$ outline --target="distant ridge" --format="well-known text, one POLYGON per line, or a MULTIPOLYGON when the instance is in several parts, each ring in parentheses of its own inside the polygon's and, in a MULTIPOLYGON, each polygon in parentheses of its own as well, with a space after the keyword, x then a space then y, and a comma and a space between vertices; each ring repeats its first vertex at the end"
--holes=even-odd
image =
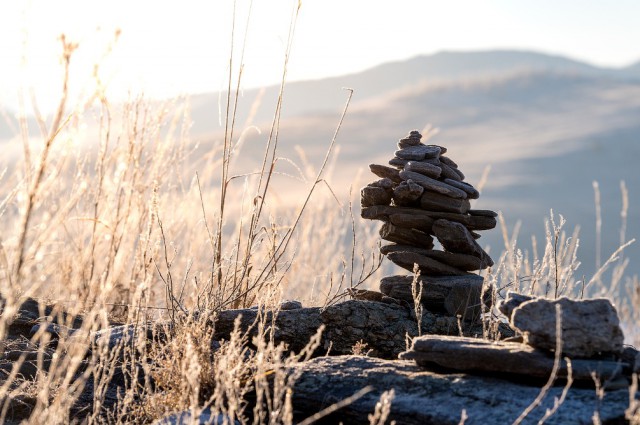
MULTIPOLYGON (((353 100, 355 104, 389 92, 410 87, 423 82, 489 77, 498 77, 517 72, 538 72, 561 73, 613 78, 620 77, 640 76, 640 62, 624 69, 601 68, 564 57, 529 51, 505 50, 495 51, 461 52, 445 51, 431 55, 414 57, 407 60, 386 63, 358 73, 324 79, 292 82, 287 84, 285 92, 285 105, 283 109, 283 116, 298 116, 311 113, 335 112, 341 108, 346 97, 342 87, 349 87, 355 90, 353 100)), ((218 93, 214 94, 202 94, 193 96, 193 114, 196 124, 195 133, 206 130, 197 123, 211 121, 211 111, 217 111, 218 93)), ((278 93, 278 86, 270 86, 265 89, 262 106, 258 111, 255 121, 260 122, 271 120, 278 93)), ((257 88, 244 91, 243 102, 250 105, 258 94, 257 88)), ((239 118, 242 123, 245 115, 239 118)))

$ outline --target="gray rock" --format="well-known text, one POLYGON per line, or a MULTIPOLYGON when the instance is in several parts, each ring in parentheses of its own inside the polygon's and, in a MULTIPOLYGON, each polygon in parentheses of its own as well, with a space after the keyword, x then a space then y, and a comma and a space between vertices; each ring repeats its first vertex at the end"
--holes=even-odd
MULTIPOLYGON (((447 148, 439 145, 429 144, 427 146, 439 148, 440 150, 440 155, 445 154, 447 152, 447 148)), ((439 159, 439 156, 438 157, 439 159)))
POLYGON ((398 145, 398 147, 402 149, 407 147, 410 146, 423 145, 420 141, 422 137, 420 133, 416 131, 412 131, 408 136, 403 138, 399 140, 398 145))
POLYGON ((154 422, 153 425, 206 425, 204 424, 213 425, 240 425, 240 421, 236 420, 232 421, 228 416, 220 414, 214 416, 210 409, 208 408, 203 410, 196 416, 189 410, 187 410, 169 415, 154 422))
POLYGON ((417 144, 415 139, 407 138, 402 138, 404 139, 400 139, 397 145, 399 149, 404 149, 411 146, 424 145, 418 140, 417 139, 417 144))
POLYGON ((411 180, 407 180, 399 184, 394 190, 392 196, 395 204, 401 206, 409 206, 414 204, 421 196, 425 189, 411 180))
POLYGON ((448 212, 443 212, 429 211, 416 208, 384 206, 378 206, 366 207, 361 209, 361 218, 388 221, 391 214, 408 214, 416 216, 424 216, 432 218, 435 220, 439 219, 443 219, 460 223, 464 225, 469 230, 485 230, 494 228, 497 223, 495 218, 482 216, 473 216, 466 214, 460 214, 448 212))
MULTIPOLYGON (((468 372, 484 372, 513 374, 541 378, 548 378, 552 373, 554 361, 553 355, 521 343, 498 341, 489 341, 476 338, 461 337, 451 336, 427 335, 414 338, 412 348, 408 351, 401 354, 400 358, 408 360, 414 360, 422 367, 432 368, 434 364, 445 368, 468 372)), ((574 380, 593 382, 591 372, 597 372, 603 382, 620 376, 624 366, 615 361, 597 360, 572 360, 572 376, 574 380)), ((564 378, 568 376, 567 362, 563 360, 558 371, 557 378, 564 378)))
POLYGON ((440 158, 441 161, 450 167, 458 169, 458 165, 452 160, 448 157, 441 155, 440 158))
POLYGON ((414 252, 401 251, 388 253, 387 258, 395 264, 411 272, 414 270, 414 264, 418 266, 421 274, 424 274, 436 276, 455 276, 468 274, 464 271, 431 258, 414 252))
POLYGON ((563 355, 578 358, 582 357, 587 358, 606 353, 622 353, 624 338, 616 310, 609 300, 605 299, 573 300, 564 297, 554 300, 540 298, 524 302, 514 309, 511 318, 511 325, 523 333, 525 342, 536 348, 547 350, 556 350, 556 305, 560 305, 562 313, 562 349, 563 355))
POLYGON ((499 303, 498 308, 507 318, 510 322, 512 316, 513 310, 524 302, 529 301, 535 298, 535 297, 525 295, 512 291, 508 291, 504 300, 499 303))
POLYGON ((464 180, 465 178, 464 174, 457 168, 454 168, 449 166, 444 162, 442 162, 441 165, 441 177, 450 179, 460 181, 464 180))
POLYGON ((432 191, 454 198, 467 199, 467 194, 462 190, 454 187, 450 185, 415 172, 403 170, 398 174, 405 180, 412 180, 426 189, 432 191))
POLYGON ((495 212, 491 210, 470 209, 468 212, 470 215, 475 216, 487 217, 494 218, 498 216, 499 215, 495 212))
POLYGON ((391 180, 396 183, 399 183, 403 181, 399 175, 399 170, 387 166, 374 164, 370 164, 369 167, 371 172, 379 177, 383 178, 387 178, 391 180))
POLYGON ((440 176, 441 172, 441 168, 435 165, 426 162, 414 161, 410 161, 405 165, 404 169, 407 171, 412 171, 436 179, 440 176))
POLYGON ((440 212, 451 212, 461 214, 465 214, 470 208, 470 202, 466 199, 455 199, 445 195, 431 191, 425 191, 420 199, 420 207, 426 210, 440 212))
POLYGON ((408 214, 393 214, 389 216, 390 222, 394 225, 401 228, 412 228, 423 232, 428 234, 431 233, 434 221, 431 217, 425 216, 419 216, 408 214))
POLYGON ((398 150, 395 152, 395 156, 402 159, 413 160, 421 160, 427 158, 437 158, 440 154, 441 150, 439 147, 431 145, 430 146, 424 145, 418 145, 416 146, 409 146, 403 149, 398 150))
POLYGON ((382 188, 389 191, 393 190, 394 185, 393 181, 389 178, 383 178, 376 181, 370 183, 368 186, 377 187, 382 188))
POLYGON ((392 195, 392 191, 379 187, 371 186, 367 186, 361 189, 361 206, 366 207, 377 205, 388 205, 391 203, 392 195))
MULTIPOLYGON (((469 231, 478 230, 488 230, 492 229, 496 227, 497 223, 496 219, 492 217, 480 216, 467 216, 469 217, 466 221, 465 225, 469 231)), ((474 237, 475 240, 479 237, 474 237)), ((456 221, 455 219, 451 221, 456 221)))
POLYGON ((432 227, 433 233, 446 250, 452 252, 472 255, 478 257, 482 262, 483 269, 493 265, 493 262, 489 255, 482 249, 464 225, 450 221, 441 219, 435 221, 432 227))
POLYGON ((420 248, 408 245, 394 244, 387 244, 389 245, 384 245, 380 247, 380 252, 384 255, 394 252, 413 252, 421 255, 425 255, 429 252, 431 252, 431 250, 423 248, 420 248))
MULTIPOLYGON (((370 384, 373 390, 327 418, 326 423, 360 424, 369 422, 367 417, 373 412, 383 392, 393 389, 396 394, 392 401, 389 420, 404 425, 458 425, 461 421, 461 411, 467 415, 465 425, 512 424, 540 393, 541 385, 533 385, 484 376, 476 376, 459 373, 443 374, 422 370, 414 362, 382 360, 368 357, 352 356, 323 357, 291 366, 291 373, 299 374, 292 392, 292 401, 297 411, 304 412, 297 420, 301 420, 311 414, 349 397, 370 384)), ((563 404, 545 423, 549 425, 575 424, 580 425, 592 424, 593 411, 598 405, 600 419, 604 424, 624 423, 625 411, 629 404, 628 390, 607 391, 601 403, 596 404, 593 388, 573 388, 569 389, 563 404)), ((555 398, 560 398, 562 388, 551 388, 541 404, 523 421, 524 425, 537 424, 547 409, 552 409, 555 398)))
POLYGON ((433 248, 433 238, 427 234, 414 229, 401 228, 389 223, 385 223, 380 230, 380 234, 381 238, 388 241, 397 243, 417 246, 429 249, 433 248))
POLYGON ((290 310, 302 309, 302 304, 300 301, 294 300, 286 300, 281 302, 280 307, 281 310, 286 310, 284 311, 290 310))
POLYGON ((479 192, 470 184, 466 182, 460 181, 453 179, 446 178, 442 181, 452 186, 460 189, 466 192, 468 199, 479 199, 479 192))
POLYGON ((400 169, 404 168, 404 167, 409 161, 409 160, 396 157, 395 157, 388 161, 389 165, 390 165, 394 166, 400 169))
POLYGON ((486 265, 477 257, 470 255, 437 250, 428 250, 423 255, 427 256, 440 262, 464 271, 471 271, 486 268, 486 265))
MULTIPOLYGON (((439 276, 439 277, 419 275, 418 281, 422 288, 421 303, 428 309, 436 312, 443 311, 453 316, 460 315, 466 320, 476 320, 482 312, 481 297, 484 280, 481 276, 470 274, 462 276, 439 276)), ((381 292, 388 296, 413 303, 412 286, 414 276, 389 276, 381 279, 380 288, 381 292)), ((485 304, 489 304, 489 298, 485 298, 485 304)))

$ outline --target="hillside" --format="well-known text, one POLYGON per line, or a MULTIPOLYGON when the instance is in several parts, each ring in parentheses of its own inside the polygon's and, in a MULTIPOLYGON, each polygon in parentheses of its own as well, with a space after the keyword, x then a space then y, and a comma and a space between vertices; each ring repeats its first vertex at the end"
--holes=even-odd
MULTIPOLYGON (((332 183, 336 190, 345 193, 352 184, 356 190, 369 178, 368 163, 385 161, 393 152, 396 140, 412 128, 422 129, 430 123, 442 131, 433 142, 447 146, 468 175, 468 181, 477 184, 486 165, 492 167, 479 206, 502 211, 510 228, 521 219, 520 246, 524 249, 530 248, 530 235, 535 234, 542 241, 544 234, 543 221, 551 209, 567 218, 569 233, 576 224, 581 227, 581 257, 583 264, 578 273, 592 275, 595 263, 595 211, 592 181, 599 181, 602 196, 603 250, 604 260, 619 244, 621 202, 619 182, 625 179, 629 194, 627 239, 640 236, 640 182, 635 161, 640 155, 640 69, 637 64, 618 70, 599 68, 565 58, 529 52, 497 51, 469 53, 445 52, 382 65, 360 73, 314 81, 292 82, 286 86, 279 141, 280 155, 300 162, 294 146, 301 146, 312 164, 319 164, 333 133, 346 97, 343 87, 354 88, 353 101, 338 139, 340 150, 334 169, 332 183)), ((242 95, 238 120, 241 128, 253 123, 264 130, 260 136, 251 130, 242 149, 244 167, 248 170, 255 168, 262 153, 277 95, 277 87, 268 87, 262 92, 247 89, 242 95), (261 96, 261 101, 251 122, 246 121, 254 100, 261 96)), ((217 116, 219 94, 200 94, 192 97, 192 138, 201 142, 200 152, 207 152, 209 143, 220 136, 217 116)), ((480 240, 495 254, 504 248, 499 230, 494 230, 480 240)), ((627 250, 630 259, 629 272, 640 275, 640 243, 627 250)), ((4 155, 20 154, 20 144, 3 145, 4 155)), ((0 140, 14 133, 2 123, 0 127, 0 140)), ((284 164, 282 172, 296 174, 296 169, 284 164)), ((197 171, 205 163, 192 164, 197 171)))

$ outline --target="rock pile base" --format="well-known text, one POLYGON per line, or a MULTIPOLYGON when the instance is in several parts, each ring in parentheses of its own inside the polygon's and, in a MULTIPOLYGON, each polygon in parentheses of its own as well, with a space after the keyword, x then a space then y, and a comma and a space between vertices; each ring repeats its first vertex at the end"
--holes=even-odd
MULTIPOLYGON (((551 376, 556 355, 555 350, 560 347, 560 363, 556 378, 567 378, 570 373, 568 363, 571 362, 571 376, 573 380, 593 383, 594 377, 602 383, 615 383, 616 379, 636 373, 640 365, 636 364, 637 351, 623 349, 623 336, 616 311, 607 299, 583 300, 571 300, 564 297, 556 300, 529 297, 510 292, 499 308, 508 317, 512 327, 522 334, 521 342, 489 341, 471 338, 429 335, 415 338, 410 350, 400 354, 400 359, 413 360, 423 368, 432 369, 436 366, 473 373, 479 372, 543 378, 551 376), (556 305, 561 307, 562 344, 556 345, 556 305)), ((629 386, 624 378, 621 386, 629 386)))
MULTIPOLYGON (((420 133, 414 130, 398 142, 398 149, 388 165, 370 164, 370 170, 381 179, 369 184, 361 190, 361 214, 364 219, 380 220, 384 222, 380 232, 381 238, 392 243, 381 246, 381 252, 395 264, 413 273, 417 266, 419 284, 423 289, 421 301, 426 308, 433 311, 443 311, 452 316, 459 316, 466 320, 475 320, 481 313, 483 281, 481 277, 469 272, 484 269, 493 265, 493 261, 476 241, 480 236, 476 231, 491 229, 496 226, 496 213, 492 211, 471 209, 470 200, 479 198, 479 193, 473 186, 464 181, 465 177, 454 161, 444 155, 448 150, 441 146, 424 144, 420 133), (434 237, 440 243, 442 250, 434 247, 434 237)), ((387 277, 382 280, 380 290, 384 295, 413 303, 413 275, 387 277)))

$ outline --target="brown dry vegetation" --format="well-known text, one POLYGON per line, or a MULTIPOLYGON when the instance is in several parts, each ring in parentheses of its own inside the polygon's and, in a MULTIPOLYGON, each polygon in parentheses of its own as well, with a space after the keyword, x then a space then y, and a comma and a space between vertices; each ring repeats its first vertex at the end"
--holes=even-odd
MULTIPOLYGON (((39 116, 40 138, 29 137, 25 119, 21 119, 23 157, 0 172, 0 295, 6 301, 0 317, 0 355, 9 349, 4 341, 14 313, 25 297, 35 297, 59 306, 48 317, 70 312, 63 320, 71 327, 75 315, 85 317, 75 339, 62 337, 57 347, 41 348, 40 366, 48 355, 52 360, 48 369, 42 368, 33 380, 25 380, 17 373, 24 358, 16 360, 11 373, 0 372, 0 422, 11 420, 11 411, 22 398, 32 400, 31 423, 68 423, 77 419, 76 402, 89 382, 95 388, 92 411, 81 413, 88 423, 150 422, 171 412, 208 407, 243 423, 293 423, 293 411, 289 390, 295 377, 284 374, 285 365, 308 358, 317 342, 311 341, 307 352, 286 356, 284 347, 273 342, 266 319, 256 324, 261 330, 256 351, 247 350, 247 336, 238 331, 216 351, 203 342, 213 334, 208 318, 222 309, 260 305, 275 309, 283 298, 302 299, 306 305, 324 305, 346 296, 345 289, 363 284, 375 287, 380 274, 375 227, 352 215, 352 199, 336 199, 326 179, 341 121, 348 112, 337 118, 336 136, 327 142, 327 156, 321 168, 313 171, 300 156, 299 167, 281 159, 278 150, 279 102, 270 131, 264 135, 264 158, 253 159, 258 168, 237 173, 246 129, 237 129, 234 117, 241 75, 230 75, 223 137, 206 153, 189 139, 189 109, 179 101, 161 103, 135 98, 122 105, 112 105, 100 90, 75 105, 68 98, 68 72, 76 45, 63 39, 63 65, 66 70, 60 104, 51 121, 39 116), (139 336, 111 350, 105 342, 77 343, 115 322, 144 325, 162 321, 172 326, 150 344, 139 336), (115 410, 102 406, 102 392, 119 369, 130 382, 139 382, 122 395, 115 410), (307 191, 299 197, 295 209, 281 207, 278 200, 286 195, 290 179, 306 184, 307 191), (81 139, 92 140, 90 147, 79 145, 81 139), (245 399, 250 392, 255 399, 250 403, 245 399), (293 167, 297 176, 286 176, 293 167)), ((624 278, 625 257, 604 264, 614 272, 587 279, 574 275, 577 263, 577 234, 568 239, 563 230, 564 221, 551 215, 544 247, 533 247, 530 255, 517 248, 516 235, 503 226, 505 250, 485 279, 494 286, 497 298, 507 289, 552 296, 605 296, 614 300, 626 324, 640 323, 640 282, 624 278)), ((394 395, 391 391, 369 421, 383 424, 394 395)), ((487 314, 486 337, 491 337, 498 312, 487 314)), ((46 347, 48 333, 36 332, 31 341, 46 347)), ((628 342, 640 343, 637 332, 628 342)), ((285 89, 286 71, 283 76, 281 98, 285 89)))

